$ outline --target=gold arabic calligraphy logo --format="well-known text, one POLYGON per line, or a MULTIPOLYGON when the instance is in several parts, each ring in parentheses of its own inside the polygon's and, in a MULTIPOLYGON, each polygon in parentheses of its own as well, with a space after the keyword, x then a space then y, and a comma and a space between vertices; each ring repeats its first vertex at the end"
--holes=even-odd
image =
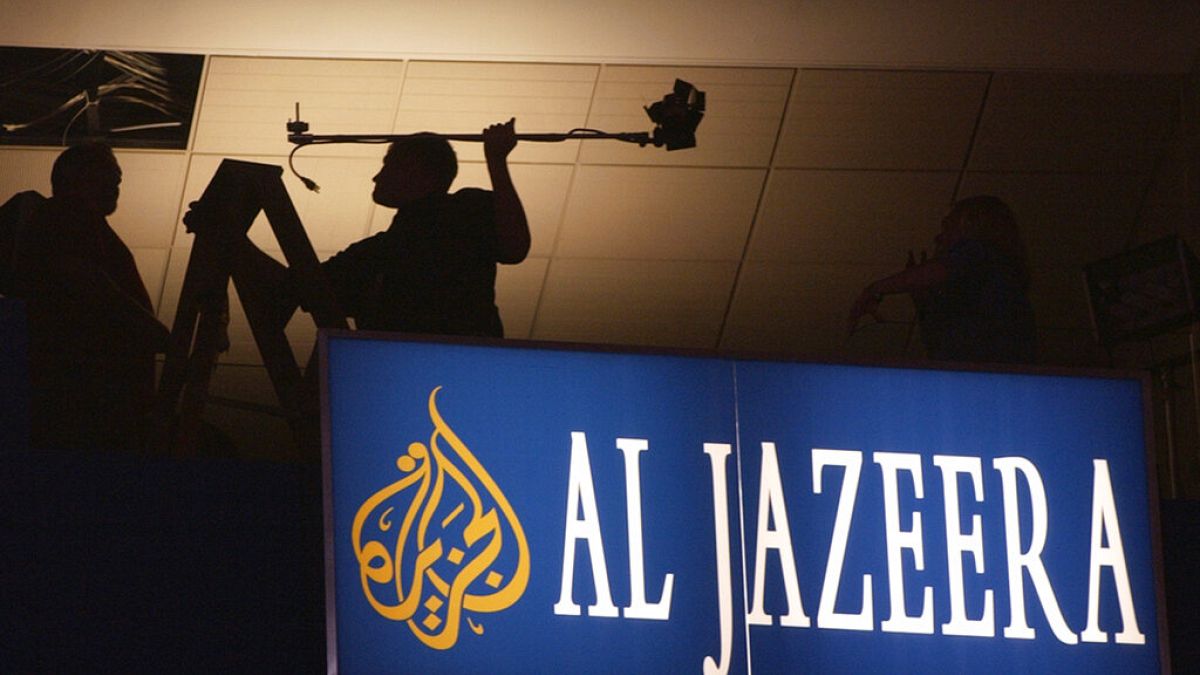
MULTIPOLYGON (((428 409, 433 428, 428 445, 413 441, 395 464, 404 477, 372 495, 358 510, 351 530, 364 595, 376 612, 387 619, 406 622, 414 635, 430 648, 445 650, 455 646, 465 612, 488 613, 508 609, 524 592, 529 577, 530 555, 523 529, 506 497, 479 461, 441 417, 434 402, 440 385, 429 394, 428 409), (404 515, 394 531, 398 503, 404 515), (364 528, 375 537, 364 536, 364 528)), ((474 633, 483 634, 483 626, 466 615, 466 622, 474 633)))

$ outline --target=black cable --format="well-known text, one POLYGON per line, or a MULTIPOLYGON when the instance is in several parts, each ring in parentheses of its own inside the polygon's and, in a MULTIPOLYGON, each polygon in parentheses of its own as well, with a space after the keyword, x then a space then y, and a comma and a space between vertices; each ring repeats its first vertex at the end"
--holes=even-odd
POLYGON ((291 171, 305 186, 309 190, 319 193, 320 189, 318 184, 314 181, 298 173, 294 167, 293 158, 296 152, 304 146, 302 145, 296 145, 288 155, 288 166, 291 171))

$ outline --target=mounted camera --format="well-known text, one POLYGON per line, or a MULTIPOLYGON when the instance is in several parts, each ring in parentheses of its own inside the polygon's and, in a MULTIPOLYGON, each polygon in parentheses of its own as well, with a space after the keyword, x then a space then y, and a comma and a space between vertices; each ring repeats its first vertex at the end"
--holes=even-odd
POLYGON ((657 125, 653 132, 653 142, 655 146, 665 146, 668 151, 694 147, 696 143, 695 131, 703 117, 705 106, 705 94, 686 81, 677 79, 672 93, 667 94, 662 100, 645 108, 649 117, 657 125))

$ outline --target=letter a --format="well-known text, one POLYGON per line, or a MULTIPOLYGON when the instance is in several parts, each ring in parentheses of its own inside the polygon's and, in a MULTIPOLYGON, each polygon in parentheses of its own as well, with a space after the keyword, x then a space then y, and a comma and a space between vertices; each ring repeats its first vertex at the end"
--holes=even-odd
POLYGON ((618 611, 611 598, 610 590, 585 434, 581 432, 572 432, 571 460, 570 465, 560 598, 554 605, 554 614, 576 616, 580 615, 580 607, 571 599, 574 573, 574 560, 577 541, 582 540, 588 545, 595 587, 596 604, 589 607, 588 614, 592 616, 617 617, 618 611), (582 519, 578 514, 582 506, 582 519))
POLYGON ((1107 460, 1094 459, 1094 474, 1089 579, 1087 626, 1080 636, 1081 640, 1087 642, 1107 642, 1107 633, 1099 629, 1099 590, 1101 567, 1108 566, 1112 568, 1118 598, 1123 629, 1114 637, 1117 644, 1145 644, 1145 636, 1139 629, 1134 608, 1126 558, 1124 553, 1107 460), (1109 542, 1107 547, 1102 546, 1105 539, 1109 542))
POLYGON ((802 606, 789 526, 774 443, 763 441, 759 501, 753 607, 747 618, 748 623, 755 625, 772 625, 773 617, 764 611, 763 606, 767 549, 776 549, 779 553, 788 608, 788 613, 780 619, 781 626, 807 627, 811 624, 802 606), (769 529, 769 523, 775 522, 775 529, 769 529))

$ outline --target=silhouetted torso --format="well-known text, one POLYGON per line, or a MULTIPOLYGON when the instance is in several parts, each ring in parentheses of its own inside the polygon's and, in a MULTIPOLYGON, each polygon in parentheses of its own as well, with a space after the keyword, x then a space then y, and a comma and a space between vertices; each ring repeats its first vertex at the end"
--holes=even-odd
POLYGON ((1013 212, 1000 198, 990 195, 974 195, 957 201, 943 219, 935 241, 934 257, 916 262, 911 251, 905 269, 869 283, 852 306, 848 321, 852 333, 864 315, 873 315, 878 320, 878 306, 886 294, 909 294, 916 304, 922 339, 930 359, 971 362, 1033 363, 1036 356, 1036 327, 1028 293, 1029 280, 1024 248, 1013 212))
POLYGON ((922 339, 929 357, 938 360, 1032 363, 1036 356, 1036 330, 1033 311, 1025 290, 1020 265, 986 242, 964 239, 951 246, 944 259, 950 277, 943 283, 930 289, 918 303, 922 339))
POLYGON ((324 263, 324 269, 343 310, 355 318, 358 329, 434 334, 503 337, 503 330, 494 298, 497 255, 491 191, 469 188, 450 194, 433 195, 400 209, 388 230, 353 245, 324 263))
POLYGON ((32 399, 32 429, 35 446, 135 449, 140 441, 141 417, 150 409, 154 392, 154 345, 138 330, 130 314, 130 305, 150 313, 150 301, 130 251, 101 216, 80 211, 54 197, 41 205, 21 240, 14 262, 15 295, 26 298, 29 318, 32 399))

